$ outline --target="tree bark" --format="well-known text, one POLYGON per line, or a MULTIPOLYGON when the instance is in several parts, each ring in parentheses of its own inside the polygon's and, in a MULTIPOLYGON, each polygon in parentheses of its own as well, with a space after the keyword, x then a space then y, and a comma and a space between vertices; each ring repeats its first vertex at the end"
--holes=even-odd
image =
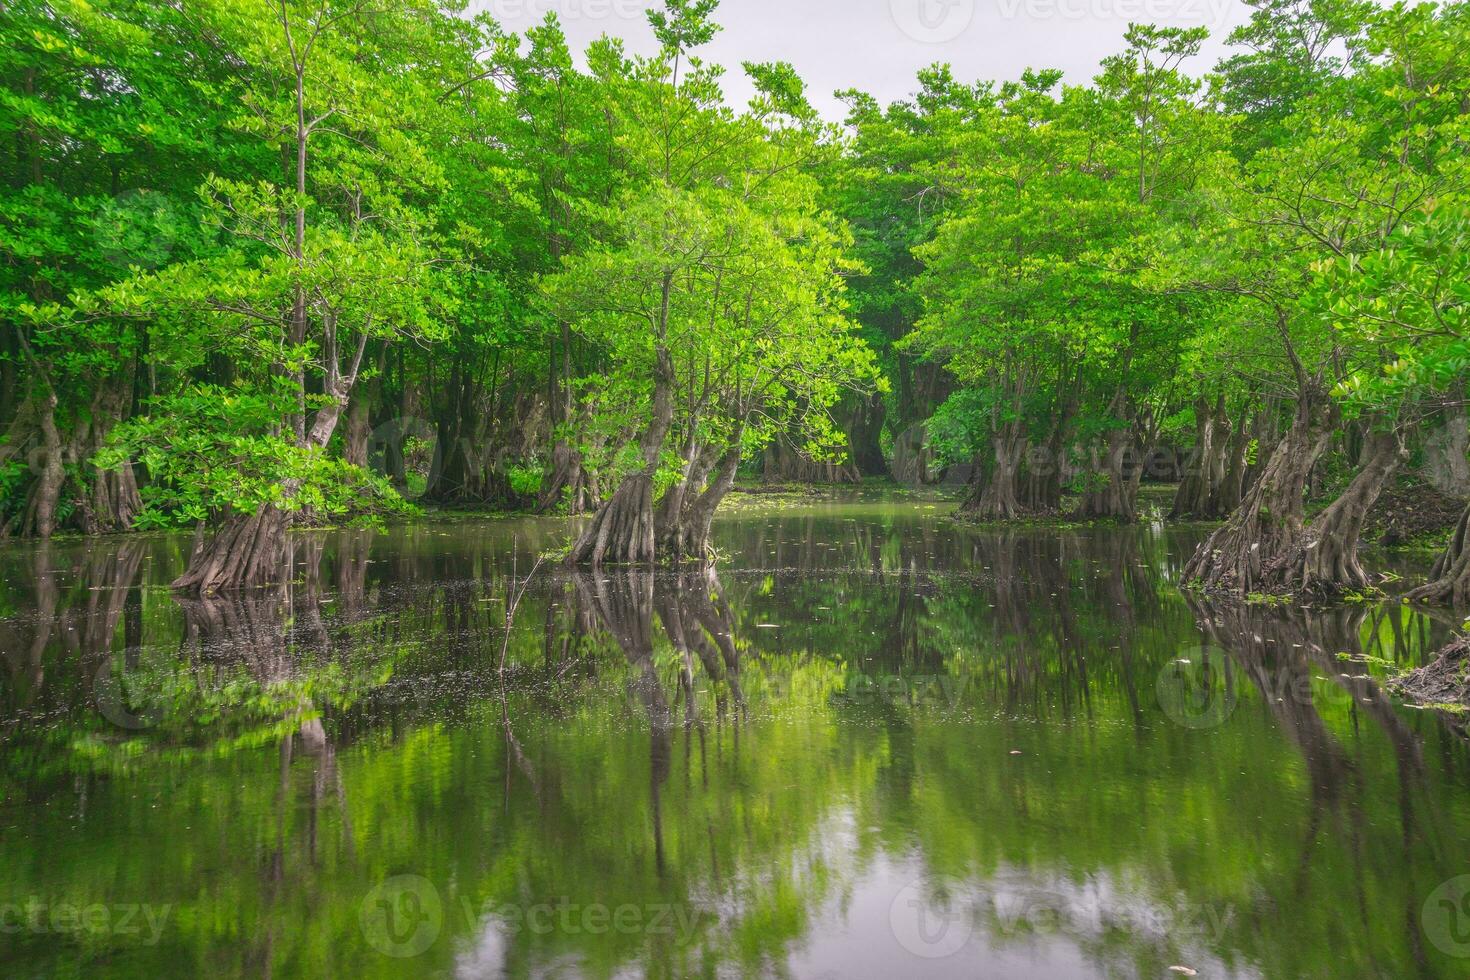
POLYGON ((1466 507, 1458 522, 1450 542, 1437 559, 1431 570, 1429 582, 1410 591, 1405 598, 1411 601, 1462 608, 1470 605, 1470 507, 1466 507))
POLYGON ((285 567, 286 535, 290 516, 272 505, 265 505, 254 515, 235 515, 228 518, 207 545, 198 550, 185 573, 172 583, 173 588, 202 595, 233 591, 279 582, 289 576, 289 569, 285 567))
POLYGON ((61 490, 64 483, 64 451, 56 421, 57 396, 49 390, 41 396, 37 419, 42 437, 39 477, 33 489, 25 520, 22 525, 22 536, 33 536, 45 539, 51 537, 55 531, 61 490))
POLYGON ((1218 509, 1221 499, 1217 492, 1215 477, 1217 470, 1224 470, 1219 461, 1226 434, 1220 431, 1219 422, 1224 416, 1222 395, 1217 408, 1213 408, 1207 397, 1201 396, 1194 401, 1195 427, 1195 445, 1189 454, 1170 514, 1170 518, 1216 519, 1230 512, 1218 509))
POLYGON ((860 477, 888 476, 888 468, 880 443, 886 412, 884 397, 880 392, 865 396, 857 396, 857 404, 847 428, 852 463, 860 477))
POLYGON ((1244 595, 1263 590, 1299 546, 1304 529, 1304 500, 1307 481, 1330 436, 1326 393, 1314 386, 1299 396, 1291 428, 1275 449, 1256 483, 1227 521, 1200 546, 1185 567, 1182 582, 1208 590, 1244 595))
MULTIPOLYGON (((570 564, 598 566, 605 560, 630 564, 651 564, 655 559, 655 526, 653 510, 653 485, 662 449, 672 425, 675 376, 672 358, 667 348, 660 344, 656 346, 653 397, 649 423, 640 441, 643 469, 625 477, 615 492, 599 509, 571 549, 568 559, 570 564)), ((671 276, 666 276, 664 286, 666 297, 671 285, 671 276)))
MULTIPOLYGON (((1135 481, 1128 468, 1129 455, 1133 442, 1130 429, 1113 429, 1108 432, 1102 443, 1104 451, 1101 455, 1095 446, 1091 453, 1091 470, 1088 475, 1089 489, 1083 496, 1077 516, 1085 520, 1114 520, 1120 523, 1136 522, 1135 481)), ((1135 460, 1134 470, 1142 471, 1135 460)))
POLYGON ((1027 512, 1021 505, 1018 495, 1018 477, 1028 446, 1027 438, 1016 431, 1013 425, 992 438, 993 463, 987 468, 982 460, 977 460, 969 491, 959 510, 960 515, 973 520, 992 521, 1007 521, 1022 518, 1027 512))
POLYGON ((1456 400, 1445 407, 1443 426, 1429 437, 1424 443, 1424 462, 1421 472, 1425 481, 1444 494, 1462 499, 1470 498, 1470 436, 1470 428, 1464 403, 1456 400))
POLYGON ((660 530, 660 547, 665 557, 673 561, 706 561, 712 553, 711 542, 712 523, 719 504, 733 487, 741 456, 739 433, 720 458, 711 476, 708 465, 695 486, 704 485, 697 493, 688 487, 680 496, 680 507, 677 518, 660 530))
POLYGON ((763 454, 763 468, 762 477, 765 482, 776 483, 790 482, 803 483, 856 484, 861 482, 862 473, 850 455, 842 462, 824 462, 811 459, 789 444, 784 437, 778 435, 766 448, 763 454))
POLYGON ((1366 590, 1373 584, 1359 562, 1358 550, 1362 529, 1369 512, 1403 460, 1404 452, 1401 436, 1396 432, 1372 431, 1365 438, 1363 460, 1359 472, 1337 499, 1308 527, 1297 550, 1280 567, 1271 584, 1270 591, 1322 595, 1335 595, 1354 590, 1366 590))

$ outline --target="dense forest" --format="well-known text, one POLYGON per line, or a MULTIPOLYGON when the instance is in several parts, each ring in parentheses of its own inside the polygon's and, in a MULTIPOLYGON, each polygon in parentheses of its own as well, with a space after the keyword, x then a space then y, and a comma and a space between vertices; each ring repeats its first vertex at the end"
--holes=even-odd
MULTIPOLYGON (((522 36, 433 0, 18 0, 0 14, 0 318, 0 522, 7 537, 192 527, 195 555, 176 587, 203 594, 276 580, 288 525, 387 520, 424 504, 585 514, 572 563, 644 563, 706 556, 713 513, 742 472, 790 482, 969 474, 960 516, 989 523, 1050 517, 1135 522, 1144 478, 1179 481, 1171 517, 1222 522, 1185 568, 1186 583, 1220 594, 1361 595, 1379 582, 1358 556, 1368 510, 1408 470, 1439 472, 1452 495, 1470 496, 1465 387, 1470 371, 1470 212, 1466 206, 1470 9, 1465 3, 1382 6, 1350 0, 1259 0, 1214 69, 1197 65, 1205 30, 1134 26, 1086 86, 1039 68, 1007 82, 963 81, 941 64, 919 73, 913 98, 886 106, 854 88, 841 125, 822 120, 791 65, 746 62, 756 96, 738 110, 722 94, 723 69, 698 54, 717 31, 716 0, 671 0, 647 17, 658 53, 635 57, 614 37, 573 53, 554 17, 522 36)), ((1470 511, 1409 596, 1422 601, 1470 603, 1470 511)))

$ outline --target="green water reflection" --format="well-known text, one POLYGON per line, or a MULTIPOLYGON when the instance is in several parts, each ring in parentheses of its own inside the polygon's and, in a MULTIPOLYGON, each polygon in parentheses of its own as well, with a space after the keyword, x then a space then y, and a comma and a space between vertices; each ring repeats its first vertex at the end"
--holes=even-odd
POLYGON ((847 502, 782 511, 744 510, 718 523, 719 571, 570 573, 549 565, 535 572, 507 640, 505 605, 540 553, 565 539, 557 522, 500 521, 298 536, 299 575, 287 592, 241 599, 183 603, 165 588, 189 541, 170 537, 55 545, 0 553, 0 974, 7 976, 581 976, 1164 977, 1184 965, 1203 977, 1450 977, 1470 975, 1470 908, 1452 879, 1470 872, 1470 751, 1453 718, 1401 708, 1382 692, 1383 662, 1422 663, 1448 627, 1393 604, 1322 609, 1220 607, 1182 595, 1172 583, 1197 534, 1160 528, 986 531, 949 526, 943 504, 847 502))

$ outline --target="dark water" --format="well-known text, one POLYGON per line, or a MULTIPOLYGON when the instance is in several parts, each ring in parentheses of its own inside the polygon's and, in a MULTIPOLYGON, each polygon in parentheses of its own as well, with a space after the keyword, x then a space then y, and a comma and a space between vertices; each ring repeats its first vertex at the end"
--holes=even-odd
POLYGON ((1448 628, 1391 603, 1326 609, 1209 606, 1172 585, 1199 532, 1164 528, 982 531, 947 525, 944 504, 838 502, 780 511, 747 508, 718 523, 719 572, 567 574, 554 565, 538 568, 505 635, 506 604, 541 552, 564 540, 557 522, 500 521, 298 536, 299 576, 286 594, 204 604, 178 601, 163 584, 180 568, 187 539, 159 537, 0 551, 0 976, 164 977, 589 976, 1007 977, 1200 977, 1456 977, 1470 975, 1470 757, 1455 717, 1397 707, 1380 686, 1391 664, 1423 663, 1448 628))

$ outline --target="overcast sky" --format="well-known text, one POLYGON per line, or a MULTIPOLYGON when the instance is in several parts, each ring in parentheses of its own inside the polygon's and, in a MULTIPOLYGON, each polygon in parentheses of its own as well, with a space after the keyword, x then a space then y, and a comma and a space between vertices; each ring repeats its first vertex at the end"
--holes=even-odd
MULTIPOLYGON (((1025 67, 1063 69, 1067 83, 1085 83, 1096 73, 1100 59, 1120 49, 1122 36, 1129 21, 1210 29, 1212 38, 1191 70, 1197 74, 1213 66, 1231 29, 1246 19, 1249 9, 1239 0, 723 0, 715 18, 724 28, 703 54, 727 67, 725 90, 730 103, 743 106, 751 91, 739 66, 742 61, 789 61, 807 82, 811 100, 829 119, 840 120, 843 108, 831 93, 850 86, 866 90, 885 103, 909 96, 918 68, 940 61, 951 63, 961 80, 1016 78, 1025 67)), ((541 21, 549 10, 558 15, 575 51, 603 33, 625 38, 630 51, 647 53, 654 46, 643 12, 663 0, 472 0, 474 12, 487 11, 507 28, 518 32, 541 21)))

